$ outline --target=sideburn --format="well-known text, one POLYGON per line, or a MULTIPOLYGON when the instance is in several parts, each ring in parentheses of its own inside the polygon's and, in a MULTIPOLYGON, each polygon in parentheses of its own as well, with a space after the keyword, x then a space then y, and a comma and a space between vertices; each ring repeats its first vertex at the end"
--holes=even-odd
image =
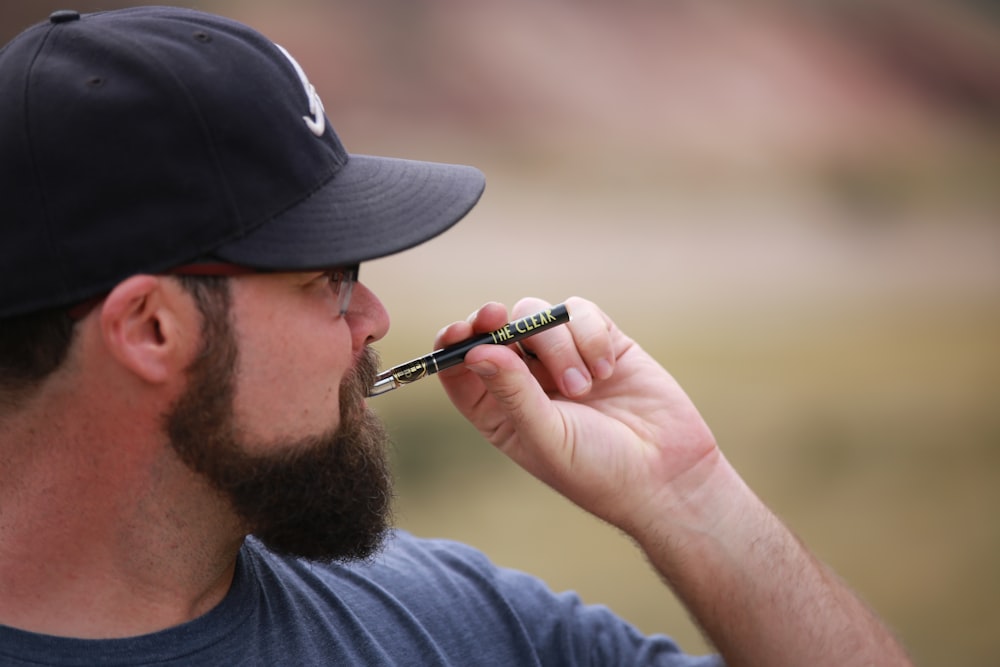
POLYGON ((165 418, 165 429, 178 456, 187 466, 205 477, 243 520, 248 530, 274 551, 316 560, 350 560, 367 558, 379 548, 389 528, 392 498, 392 481, 386 450, 387 435, 382 423, 363 401, 379 367, 377 355, 370 348, 345 377, 340 388, 340 425, 306 438, 249 446, 235 422, 233 407, 239 347, 229 319, 228 298, 224 305, 213 298, 203 318, 203 348, 188 370, 189 386, 165 418))

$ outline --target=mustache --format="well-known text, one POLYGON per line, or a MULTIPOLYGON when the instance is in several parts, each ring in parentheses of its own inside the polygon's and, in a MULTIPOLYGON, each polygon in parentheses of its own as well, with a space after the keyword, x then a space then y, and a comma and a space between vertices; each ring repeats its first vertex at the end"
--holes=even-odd
POLYGON ((378 375, 381 364, 380 354, 373 348, 367 345, 359 355, 355 365, 342 379, 340 398, 342 415, 345 411, 358 410, 363 404, 368 395, 369 389, 374 383, 378 375))

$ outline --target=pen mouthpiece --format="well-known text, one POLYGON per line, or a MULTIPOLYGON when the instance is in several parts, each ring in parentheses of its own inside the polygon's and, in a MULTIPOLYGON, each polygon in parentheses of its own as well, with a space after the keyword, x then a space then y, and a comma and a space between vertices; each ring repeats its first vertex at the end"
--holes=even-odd
POLYGON ((368 396, 371 397, 377 396, 388 392, 398 387, 399 386, 392 374, 393 373, 380 373, 373 385, 369 388, 368 396))

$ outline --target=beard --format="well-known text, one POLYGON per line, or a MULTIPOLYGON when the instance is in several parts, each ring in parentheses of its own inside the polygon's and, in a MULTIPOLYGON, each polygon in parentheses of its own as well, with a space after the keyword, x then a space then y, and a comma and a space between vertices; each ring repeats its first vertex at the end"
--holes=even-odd
POLYGON ((234 418, 235 374, 239 346, 225 315, 206 327, 203 350, 188 369, 189 385, 164 419, 172 448, 188 467, 203 476, 231 505, 248 530, 274 552, 320 561, 346 561, 366 559, 377 551, 389 530, 392 498, 392 479, 387 454, 385 426, 364 403, 380 364, 374 350, 367 348, 355 367, 344 378, 340 387, 340 426, 313 436, 250 447, 242 439, 234 418))

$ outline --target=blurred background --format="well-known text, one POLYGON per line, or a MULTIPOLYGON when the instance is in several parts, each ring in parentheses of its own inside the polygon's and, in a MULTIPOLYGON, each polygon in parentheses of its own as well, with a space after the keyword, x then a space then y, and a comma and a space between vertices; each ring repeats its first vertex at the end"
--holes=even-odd
MULTIPOLYGON (((595 300, 681 381, 707 418, 727 455, 768 504, 890 623, 922 665, 996 665, 1000 651, 1000 519, 1000 179, 1000 6, 990 0, 578 1, 342 0, 230 1, 180 2, 247 22, 293 52, 319 91, 334 125, 350 151, 473 164, 487 173, 487 193, 468 219, 429 245, 365 266, 363 279, 385 300, 395 324, 380 348, 388 365, 428 352, 436 330, 491 299, 511 304, 526 294, 557 301, 576 294, 595 300)), ((508 463, 455 416, 435 380, 383 396, 373 403, 390 425, 399 484, 397 523, 419 534, 460 539, 483 549, 501 564, 521 568, 611 607, 645 630, 670 633, 692 652, 707 650, 698 632, 625 536, 578 510, 508 463)), ((37 1, 0 4, 3 42, 65 2, 37 1)), ((83 12, 137 3, 79 1, 83 12)))

